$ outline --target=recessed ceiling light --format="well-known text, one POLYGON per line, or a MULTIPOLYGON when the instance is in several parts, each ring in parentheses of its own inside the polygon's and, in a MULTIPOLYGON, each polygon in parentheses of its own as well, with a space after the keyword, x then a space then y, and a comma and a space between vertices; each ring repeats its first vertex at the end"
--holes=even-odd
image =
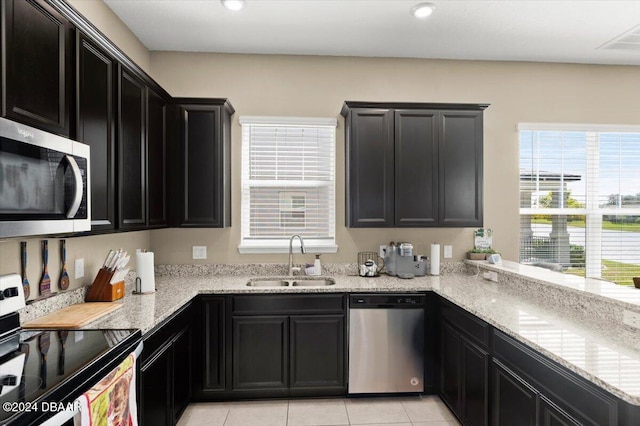
POLYGON ((246 6, 246 1, 244 0, 221 0, 221 2, 226 9, 233 11, 238 11, 242 9, 246 6))
POLYGON ((426 18, 432 14, 435 9, 435 5, 431 3, 420 3, 411 8, 411 13, 414 17, 422 19, 426 18))

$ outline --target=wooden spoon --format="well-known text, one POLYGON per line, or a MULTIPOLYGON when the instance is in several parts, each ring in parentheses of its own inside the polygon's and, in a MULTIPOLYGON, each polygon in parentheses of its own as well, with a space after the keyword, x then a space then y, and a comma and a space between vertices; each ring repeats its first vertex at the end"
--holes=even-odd
POLYGON ((49 296, 51 292, 51 282, 50 277, 48 273, 48 240, 43 240, 42 243, 43 270, 42 277, 39 284, 40 296, 49 296))
POLYGON ((66 240, 60 240, 61 252, 62 269, 61 274, 59 281, 59 287, 62 291, 68 289, 70 280, 69 279, 69 275, 66 268, 66 240))
POLYGON ((24 240, 21 244, 21 268, 22 282, 25 300, 29 299, 30 291, 30 284, 27 278, 27 242, 24 240))

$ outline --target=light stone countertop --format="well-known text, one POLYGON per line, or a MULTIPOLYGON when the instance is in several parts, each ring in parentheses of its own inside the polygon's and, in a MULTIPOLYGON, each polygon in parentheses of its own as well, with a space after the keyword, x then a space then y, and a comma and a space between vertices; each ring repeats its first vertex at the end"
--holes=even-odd
POLYGON ((123 308, 91 324, 87 328, 139 328, 145 334, 199 294, 235 294, 357 292, 390 292, 433 291, 513 337, 633 405, 640 405, 640 348, 634 333, 616 325, 608 325, 588 317, 583 312, 542 305, 539 301, 520 294, 517 287, 511 287, 507 282, 493 283, 471 274, 457 272, 435 277, 423 277, 406 280, 390 277, 364 278, 346 275, 335 275, 336 285, 324 287, 285 287, 271 288, 247 287, 246 282, 256 276, 246 275, 160 275, 156 277, 157 293, 146 295, 132 295, 130 286, 123 301, 123 308))

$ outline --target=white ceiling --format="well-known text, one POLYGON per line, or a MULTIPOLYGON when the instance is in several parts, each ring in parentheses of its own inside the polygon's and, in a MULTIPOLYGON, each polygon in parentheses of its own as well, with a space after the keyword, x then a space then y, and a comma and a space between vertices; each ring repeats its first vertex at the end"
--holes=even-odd
POLYGON ((409 14, 409 9, 421 1, 391 0, 248 0, 245 10, 234 12, 224 9, 219 0, 103 0, 150 50, 240 53, 464 59, 640 65, 640 35, 636 44, 625 44, 626 49, 601 49, 602 45, 640 25, 640 1, 594 0, 565 1, 561 0, 496 1, 480 0, 431 0, 437 6, 432 16, 420 21, 409 14))

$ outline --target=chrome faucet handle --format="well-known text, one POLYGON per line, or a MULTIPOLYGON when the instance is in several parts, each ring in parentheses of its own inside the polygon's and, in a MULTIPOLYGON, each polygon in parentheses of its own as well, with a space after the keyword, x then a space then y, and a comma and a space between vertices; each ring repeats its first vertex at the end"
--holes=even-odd
POLYGON ((300 273, 302 269, 300 268, 302 267, 293 267, 292 266, 291 271, 292 274, 296 272, 300 273))

